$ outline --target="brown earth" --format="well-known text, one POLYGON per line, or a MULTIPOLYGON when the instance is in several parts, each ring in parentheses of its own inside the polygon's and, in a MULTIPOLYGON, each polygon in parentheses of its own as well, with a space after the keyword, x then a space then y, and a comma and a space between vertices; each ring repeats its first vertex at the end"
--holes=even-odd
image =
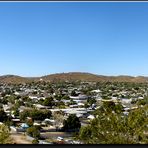
POLYGON ((12 75, 8 75, 0 76, 0 82, 5 83, 25 83, 35 81, 40 81, 42 79, 44 81, 76 81, 98 82, 102 81, 101 82, 109 81, 110 82, 132 82, 141 83, 148 82, 148 77, 139 76, 137 77, 128 76, 124 75, 118 76, 106 76, 93 74, 89 73, 76 72, 73 72, 69 73, 61 73, 48 75, 40 77, 23 77, 12 75))
POLYGON ((32 144, 32 142, 26 139, 26 136, 20 133, 12 133, 11 136, 13 143, 14 144, 32 144))

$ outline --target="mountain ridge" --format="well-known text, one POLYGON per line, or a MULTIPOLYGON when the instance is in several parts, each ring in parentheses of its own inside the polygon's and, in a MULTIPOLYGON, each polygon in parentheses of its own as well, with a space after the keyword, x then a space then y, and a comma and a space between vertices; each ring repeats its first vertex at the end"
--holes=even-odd
POLYGON ((82 81, 99 82, 99 81, 103 82, 107 81, 112 82, 132 82, 141 83, 148 82, 148 77, 142 76, 130 76, 126 75, 110 76, 101 75, 95 74, 84 72, 69 72, 67 73, 58 73, 46 75, 39 77, 26 77, 15 75, 7 74, 9 75, 4 75, 0 76, 0 83, 25 83, 35 81, 54 81, 74 81, 78 80, 82 81))

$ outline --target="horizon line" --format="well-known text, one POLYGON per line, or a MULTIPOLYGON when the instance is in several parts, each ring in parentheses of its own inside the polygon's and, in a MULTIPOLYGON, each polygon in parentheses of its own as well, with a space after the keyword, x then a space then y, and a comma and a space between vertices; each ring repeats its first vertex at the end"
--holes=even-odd
POLYGON ((148 75, 137 75, 123 74, 112 74, 114 75, 110 74, 101 74, 90 72, 77 71, 73 72, 56 72, 47 74, 43 74, 39 76, 28 76, 17 74, 11 74, 9 73, 0 75, 0 77, 5 76, 16 76, 26 78, 38 78, 50 75, 60 74, 64 74, 77 73, 86 74, 90 74, 99 76, 114 77, 124 76, 133 77, 148 77, 148 75))

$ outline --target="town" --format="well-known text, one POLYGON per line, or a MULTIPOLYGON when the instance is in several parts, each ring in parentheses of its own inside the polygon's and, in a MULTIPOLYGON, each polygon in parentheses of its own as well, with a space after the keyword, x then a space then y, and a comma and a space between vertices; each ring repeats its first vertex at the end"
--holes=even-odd
POLYGON ((97 117, 94 113, 105 103, 109 103, 111 107, 112 104, 117 105, 123 116, 128 116, 129 112, 135 110, 144 106, 148 104, 148 83, 139 83, 117 82, 97 82, 75 81, 70 81, 48 82, 44 81, 41 79, 37 82, 32 82, 16 84, 0 83, 0 125, 4 124, 8 126, 10 130, 10 133, 13 143, 20 144, 86 144, 83 140, 76 138, 81 128, 89 125, 93 119, 97 117))
POLYGON ((25 2, 17 1, 2 1, 0 4, 0 144, 30 144, 56 146, 54 145, 79 146, 93 144, 148 144, 148 64, 148 3, 143 1, 141 2, 122 2, 109 1, 103 2, 87 1, 83 2, 75 1, 67 2, 69 1, 40 1, 36 2, 32 1, 25 2))

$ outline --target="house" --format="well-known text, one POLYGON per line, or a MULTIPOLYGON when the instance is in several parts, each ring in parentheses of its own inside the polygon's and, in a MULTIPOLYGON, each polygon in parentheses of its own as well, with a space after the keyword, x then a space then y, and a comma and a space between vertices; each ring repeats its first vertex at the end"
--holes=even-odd
POLYGON ((42 124, 35 122, 32 124, 35 126, 40 126, 42 124))
POLYGON ((79 102, 78 105, 79 106, 84 106, 84 103, 79 102))
POLYGON ((71 105, 68 107, 73 108, 78 108, 78 105, 71 105))
POLYGON ((77 96, 69 96, 69 98, 76 100, 85 100, 89 97, 87 95, 83 95, 81 94, 77 96))
POLYGON ((36 96, 29 96, 30 99, 35 101, 40 99, 36 96))
POLYGON ((87 118, 91 120, 95 118, 94 115, 89 115, 87 118))
POLYGON ((40 104, 33 104, 36 108, 41 109, 47 109, 47 107, 40 104))
POLYGON ((121 103, 124 104, 131 104, 132 100, 132 99, 125 98, 121 98, 121 103))
POLYGON ((98 89, 97 90, 93 90, 90 92, 99 93, 102 91, 98 89))

